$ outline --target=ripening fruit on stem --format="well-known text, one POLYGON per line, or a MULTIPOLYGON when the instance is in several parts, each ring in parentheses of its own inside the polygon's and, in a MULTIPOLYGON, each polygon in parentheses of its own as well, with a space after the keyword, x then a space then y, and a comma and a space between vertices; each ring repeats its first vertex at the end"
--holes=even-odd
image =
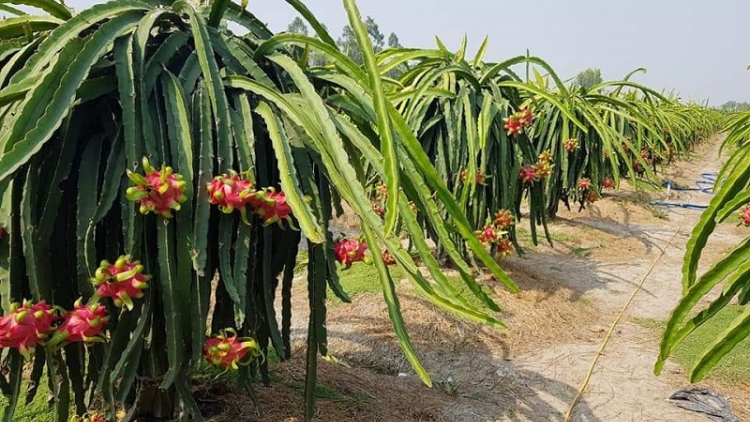
POLYGON ((379 198, 384 198, 388 196, 388 191, 386 186, 384 185, 379 185, 377 186, 376 187, 376 191, 379 198))
POLYGON ((105 327, 109 319, 107 310, 103 305, 96 303, 89 305, 83 305, 80 298, 75 305, 74 310, 67 312, 63 315, 63 322, 59 327, 50 341, 49 346, 54 347, 63 343, 87 342, 86 343, 105 341, 102 334, 105 327))
POLYGON ((509 210, 500 210, 496 215, 494 221, 495 225, 501 230, 507 230, 511 227, 514 222, 514 217, 509 210))
POLYGON ((292 223, 291 215, 292 211, 286 200, 284 191, 276 192, 274 188, 270 187, 257 192, 249 202, 253 206, 255 215, 262 220, 264 227, 277 222, 281 225, 282 221, 287 221, 291 227, 292 223))
POLYGON ((150 276, 143 274, 144 267, 138 261, 130 262, 131 256, 122 256, 113 264, 105 260, 101 262, 99 267, 91 279, 92 284, 97 287, 97 295, 101 297, 107 297, 112 298, 115 306, 120 307, 125 306, 129 310, 133 310, 133 303, 132 299, 140 299, 144 295, 143 291, 149 287, 147 283, 150 276))
POLYGON ((607 188, 614 188, 615 185, 614 181, 610 178, 605 178, 602 182, 602 187, 607 188))
POLYGON ((185 194, 186 184, 181 175, 174 173, 172 168, 165 165, 159 170, 153 168, 145 156, 143 160, 144 175, 127 170, 127 175, 136 186, 128 188, 126 192, 128 200, 140 203, 140 210, 141 214, 155 213, 165 218, 172 218, 172 210, 178 211, 187 198, 185 194))
POLYGON ((349 269, 354 262, 360 262, 365 261, 366 257, 365 253, 366 253, 368 249, 367 244, 356 239, 341 239, 334 244, 334 252, 336 259, 339 263, 344 265, 349 269))
POLYGON ((204 349, 204 357, 210 364, 218 368, 226 370, 231 369, 238 370, 240 365, 248 365, 254 358, 262 356, 260 348, 255 339, 249 337, 243 338, 238 338, 236 332, 232 329, 227 328, 217 336, 207 339, 204 349), (245 360, 249 355, 250 359, 245 360))
POLYGON ((598 193, 594 191, 591 191, 586 194, 585 201, 590 204, 592 204, 599 200, 600 198, 598 193))
POLYGON ((514 249, 511 241, 506 238, 502 238, 497 242, 496 249, 498 255, 502 258, 506 258, 512 254, 514 249))
POLYGON ((240 178, 239 174, 233 172, 229 175, 225 174, 214 178, 208 185, 207 188, 211 204, 218 205, 221 211, 227 214, 231 214, 235 210, 239 211, 245 224, 249 224, 246 210, 246 206, 254 197, 256 193, 253 184, 250 180, 240 178))
POLYGON ((396 260, 390 254, 387 250, 382 253, 382 259, 385 264, 389 266, 395 265, 396 264, 396 260))
POLYGON ((507 132, 507 136, 513 136, 519 134, 523 131, 523 126, 521 122, 515 116, 511 116, 504 119, 504 127, 507 132))
POLYGON ((565 149, 569 152, 572 152, 578 149, 578 140, 575 138, 571 138, 564 141, 564 145, 565 149))
POLYGON ((53 309, 46 302, 42 301, 36 304, 26 300, 22 305, 18 303, 11 304, 8 315, 0 318, 0 348, 14 348, 18 349, 20 353, 26 357, 30 357, 29 350, 33 347, 43 343, 53 329, 52 325, 58 319, 53 309))
POLYGON ((385 214, 385 211, 381 204, 377 202, 373 202, 372 204, 372 208, 375 213, 380 217, 383 218, 385 214))
POLYGON ((538 179, 534 167, 526 166, 521 169, 519 174, 519 178, 527 185, 531 184, 538 179))
POLYGON ((750 227, 750 205, 745 205, 740 211, 740 216, 741 224, 742 224, 746 227, 750 227))
POLYGON ((494 243, 499 239, 500 234, 496 228, 492 225, 488 225, 481 230, 476 232, 477 236, 482 243, 494 243))
POLYGON ((590 179, 586 178, 582 178, 578 180, 577 185, 578 189, 582 191, 585 191, 591 188, 591 183, 590 179))

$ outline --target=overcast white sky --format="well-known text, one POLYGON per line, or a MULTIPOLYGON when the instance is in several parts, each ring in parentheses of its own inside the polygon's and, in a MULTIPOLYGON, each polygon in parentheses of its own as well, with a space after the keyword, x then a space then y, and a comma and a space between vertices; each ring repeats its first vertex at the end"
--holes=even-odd
MULTIPOLYGON (((465 33, 474 51, 486 34, 491 39, 485 60, 494 61, 525 53, 526 49, 548 61, 566 79, 588 67, 599 67, 605 79, 615 79, 638 67, 648 68, 648 74, 638 76, 636 80, 656 88, 675 89, 685 99, 710 99, 713 105, 719 105, 729 100, 750 101, 750 73, 746 70, 750 62, 750 2, 743 0, 539 0, 532 2, 519 0, 357 0, 362 16, 371 15, 385 34, 396 32, 403 45, 413 47, 433 47, 435 34, 454 50, 465 33)), ((282 31, 297 14, 284 0, 249 0, 248 9, 276 31, 282 31)), ((342 0, 305 0, 306 4, 337 38, 346 21, 342 0)), ((69 0, 65 3, 76 9, 97 2, 92 0, 69 0)))

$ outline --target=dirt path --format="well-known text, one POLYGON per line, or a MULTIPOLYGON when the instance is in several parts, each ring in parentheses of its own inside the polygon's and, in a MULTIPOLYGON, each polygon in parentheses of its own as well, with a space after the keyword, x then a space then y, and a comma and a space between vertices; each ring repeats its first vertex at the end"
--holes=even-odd
MULTIPOLYGON (((707 418, 678 409, 666 400, 674 391, 687 386, 684 370, 670 363, 660 378, 651 372, 658 351, 658 332, 644 327, 643 320, 665 320, 680 296, 680 276, 685 244, 700 212, 674 208, 663 213, 643 207, 648 198, 627 187, 610 195, 581 213, 565 211, 551 226, 555 248, 540 245, 524 256, 511 258, 502 264, 523 289, 517 296, 495 288, 508 330, 496 331, 447 316, 413 295, 413 290, 403 281, 399 287, 402 307, 411 338, 436 384, 432 390, 420 385, 395 341, 382 299, 376 295, 359 295, 351 305, 332 305, 328 312, 329 351, 341 364, 320 362, 320 421, 444 421, 448 422, 561 421, 610 324, 659 253, 666 247, 665 253, 628 312, 596 368, 589 386, 574 415, 573 421, 643 421, 702 422, 707 418), (670 246, 665 245, 678 232, 670 246)), ((292 361, 277 366, 275 386, 259 391, 268 416, 262 421, 299 421, 302 397, 299 388, 304 376, 304 339, 307 317, 304 286, 299 283, 294 305, 293 335, 299 348, 292 361)), ((683 185, 691 185, 702 172, 719 170, 721 162, 717 157, 717 140, 700 146, 693 161, 681 162, 665 176, 683 185)), ((735 227, 722 227, 705 252, 708 261, 714 261, 746 235, 735 227)), ((709 384, 724 395, 732 396, 731 405, 741 421, 750 418, 750 389, 709 384)), ((705 204, 711 197, 698 193, 670 199, 705 204)), ((239 412, 216 421, 252 420, 250 410, 243 407, 239 412)), ((653 193, 651 199, 663 199, 663 193, 653 193)))

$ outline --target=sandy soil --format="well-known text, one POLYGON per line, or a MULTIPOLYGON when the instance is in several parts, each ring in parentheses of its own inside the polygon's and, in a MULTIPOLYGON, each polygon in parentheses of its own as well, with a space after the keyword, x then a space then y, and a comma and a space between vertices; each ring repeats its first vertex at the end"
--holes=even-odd
MULTIPOLYGON (((329 350, 341 364, 321 362, 320 380, 332 394, 318 402, 319 421, 449 421, 453 422, 536 421, 561 421, 609 326, 662 249, 666 251, 623 320, 597 366, 589 386, 574 414, 574 421, 707 421, 705 417, 676 408, 666 400, 675 391, 688 385, 683 369, 669 364, 660 378, 652 374, 659 339, 658 334, 638 323, 644 320, 665 320, 680 296, 680 272, 685 244, 700 212, 681 209, 655 211, 644 206, 648 198, 663 199, 663 192, 646 195, 625 187, 580 213, 564 211, 551 226, 555 247, 540 245, 525 255, 507 260, 502 264, 522 288, 522 294, 512 295, 499 288, 495 290, 509 329, 500 331, 465 322, 443 314, 413 295, 412 289, 403 282, 399 285, 407 327, 436 385, 430 390, 419 383, 396 344, 382 300, 375 295, 361 295, 350 305, 332 306, 329 312, 329 350), (677 231, 677 235, 671 245, 665 245, 677 231)), ((275 386, 258 391, 267 411, 263 421, 301 421, 304 357, 303 344, 307 314, 302 290, 295 301, 294 334, 299 348, 293 360, 277 366, 275 386)), ((701 172, 718 170, 720 163, 717 140, 698 147, 695 160, 680 162, 665 175, 682 185, 692 185, 701 172)), ((727 396, 739 420, 750 420, 750 386, 731 386, 708 382, 708 386, 727 396)), ((747 234, 732 225, 722 227, 707 248, 706 261, 714 261, 747 234)), ((248 400, 223 390, 223 399, 233 410, 218 412, 213 421, 256 420, 250 405, 235 406, 248 400)), ((710 196, 698 193, 670 199, 707 203, 710 196)))

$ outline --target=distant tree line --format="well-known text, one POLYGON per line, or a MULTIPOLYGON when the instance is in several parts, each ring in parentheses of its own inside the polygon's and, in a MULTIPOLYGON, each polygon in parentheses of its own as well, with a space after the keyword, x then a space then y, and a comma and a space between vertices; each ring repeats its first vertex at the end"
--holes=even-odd
MULTIPOLYGON (((379 26, 371 16, 367 16, 364 23, 376 53, 388 48, 402 48, 399 38, 393 31, 386 37, 381 31, 379 26)), ((337 40, 337 44, 341 50, 355 62, 359 64, 363 64, 363 56, 356 41, 355 34, 350 26, 346 25, 342 30, 342 33, 337 40)), ((297 17, 289 25, 286 31, 306 35, 310 35, 310 31, 306 24, 301 18, 297 17)), ((322 58, 311 53, 310 58, 310 64, 313 66, 321 66, 325 64, 322 58)), ((400 71, 396 70, 390 77, 397 77, 400 71)))
POLYGON ((718 108, 725 111, 743 111, 750 110, 750 103, 746 102, 728 101, 718 108))

